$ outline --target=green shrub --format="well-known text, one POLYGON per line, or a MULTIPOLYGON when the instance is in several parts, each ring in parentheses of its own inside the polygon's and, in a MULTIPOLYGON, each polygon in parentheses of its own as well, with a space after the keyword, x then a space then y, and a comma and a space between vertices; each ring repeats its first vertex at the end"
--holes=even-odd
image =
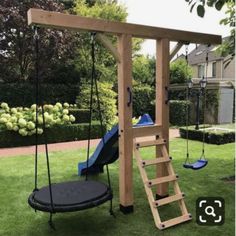
MULTIPOLYGON (((190 111, 190 105, 191 103, 187 101, 175 100, 170 100, 169 104, 170 106, 170 117, 169 117, 171 125, 175 125, 179 126, 187 124, 186 123, 186 115, 187 107, 190 111)), ((190 115, 190 112, 189 113, 190 115)))
POLYGON ((186 91, 188 91, 184 88, 182 89, 177 90, 175 89, 171 89, 169 94, 170 98, 170 100, 186 100, 186 91))
MULTIPOLYGON (((18 107, 22 106, 24 107, 28 107, 35 103, 35 85, 32 83, 0 83, 0 102, 4 102, 8 103, 12 107, 18 107)), ((44 102, 50 104, 54 104, 59 101, 62 103, 66 102, 71 103, 75 103, 76 97, 79 93, 79 86, 72 84, 73 85, 65 84, 42 84, 41 90, 44 100, 44 102)))
POLYGON ((192 77, 192 70, 190 66, 188 66, 185 59, 178 59, 170 64, 170 83, 173 84, 185 83, 188 79, 192 77))
MULTIPOLYGON (((112 90, 112 85, 108 83, 104 82, 98 82, 99 97, 101 109, 103 123, 107 129, 110 129, 117 121, 116 117, 117 115, 117 110, 116 101, 117 93, 112 90)), ((83 109, 89 109, 90 95, 90 85, 87 84, 82 86, 80 95, 78 96, 77 97, 76 101, 78 108, 83 109)), ((95 120, 99 120, 99 115, 96 96, 94 91, 93 102, 93 119, 95 120)))
MULTIPOLYGON (((219 144, 217 145, 224 144, 234 142, 235 142, 235 132, 219 132, 219 133, 211 131, 206 131, 205 134, 205 141, 206 143, 215 144, 219 144)), ((188 139, 202 141, 203 139, 203 131, 201 130, 196 130, 195 131, 194 126, 189 126, 188 137, 190 138, 188 139)), ((180 128, 180 135, 182 138, 186 138, 187 133, 186 128, 187 127, 184 127, 180 128)), ((210 127, 209 125, 208 127, 210 127)))
MULTIPOLYGON (((48 144, 49 143, 54 143, 70 141, 81 140, 86 140, 88 137, 88 124, 71 124, 73 125, 59 126, 55 126, 47 129, 48 144)), ((25 146, 35 145, 35 135, 22 137, 18 133, 12 132, 14 131, 2 130, 0 128, 0 148, 8 147, 25 146)), ((101 136, 101 131, 100 124, 97 120, 92 122, 91 137, 93 139, 102 137, 101 136)), ((40 135, 39 138, 39 144, 43 144, 44 142, 44 135, 40 135)))
POLYGON ((71 115, 72 114, 75 118, 76 119, 75 122, 78 123, 88 123, 89 121, 89 109, 82 109, 74 108, 70 108, 69 110, 71 115))
MULTIPOLYGON (((205 119, 205 123, 211 123, 209 124, 217 123, 218 116, 219 98, 219 90, 217 89, 207 89, 206 92, 206 100, 205 119)), ((173 100, 186 100, 186 89, 183 88, 178 90, 172 89, 170 93, 170 99, 173 100)), ((196 111, 197 96, 195 94, 194 96, 190 96, 190 101, 192 102, 192 106, 190 106, 194 109, 191 109, 190 124, 191 124, 195 123, 196 111)), ((203 103, 204 99, 203 95, 200 99, 200 111, 199 109, 200 115, 200 123, 204 123, 203 120, 203 103)), ((197 92, 196 91, 196 88, 192 88, 193 93, 197 92)))
MULTIPOLYGON (((11 130, 18 133, 22 136, 31 136, 37 132, 39 135, 43 133, 43 116, 41 107, 38 108, 38 126, 36 130, 36 122, 37 108, 36 104, 32 104, 30 108, 24 107, 10 108, 7 103, 1 103, 0 108, 0 123, 2 129, 11 130)), ((70 124, 75 121, 75 117, 69 114, 69 104, 65 102, 63 106, 61 103, 56 103, 55 105, 47 104, 44 105, 44 110, 45 126, 48 128, 57 125, 63 125, 70 124)))
POLYGON ((146 113, 148 113, 154 120, 155 112, 155 106, 153 101, 155 100, 155 89, 152 87, 148 85, 142 85, 138 84, 133 87, 133 116, 136 117, 140 116, 146 113))
POLYGON ((154 56, 150 57, 148 54, 147 56, 141 55, 135 55, 133 59, 132 75, 134 80, 139 83, 144 83, 150 85, 155 85, 155 78, 156 60, 154 56))

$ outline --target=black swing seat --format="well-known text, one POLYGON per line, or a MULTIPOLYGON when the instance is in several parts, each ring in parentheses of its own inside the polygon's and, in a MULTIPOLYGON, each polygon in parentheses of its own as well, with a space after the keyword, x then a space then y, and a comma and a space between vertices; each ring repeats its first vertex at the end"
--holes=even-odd
POLYGON ((208 161, 206 160, 200 159, 198 160, 194 163, 187 163, 183 164, 183 167, 186 168, 196 170, 198 170, 205 167, 208 163, 208 161))
POLYGON ((43 187, 35 191, 29 196, 28 201, 29 204, 33 209, 45 212, 55 213, 64 212, 70 212, 82 210, 90 208, 95 207, 113 198, 112 192, 110 188, 105 184, 97 181, 89 180, 85 180, 81 181, 75 181, 67 182, 52 184, 51 186, 52 190, 53 204, 53 209, 51 205, 49 186, 43 187))

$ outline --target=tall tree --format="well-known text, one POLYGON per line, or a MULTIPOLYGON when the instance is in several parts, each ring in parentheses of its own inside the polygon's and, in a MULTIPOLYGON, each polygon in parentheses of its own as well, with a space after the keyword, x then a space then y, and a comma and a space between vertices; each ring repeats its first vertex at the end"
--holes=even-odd
MULTIPOLYGON (((27 80, 32 74, 34 53, 33 32, 32 28, 27 25, 27 10, 32 7, 47 10, 62 12, 64 8, 63 5, 54 0, 2 0, 0 3, 0 67, 3 73, 0 74, 1 78, 8 81, 15 80, 27 80)), ((40 58, 42 58, 40 64, 42 77, 46 78, 50 73, 51 69, 59 60, 63 62, 69 58, 72 58, 74 50, 73 45, 74 41, 70 32, 46 29, 39 29, 40 39, 40 58)))
MULTIPOLYGON (((126 9, 123 5, 118 4, 116 0, 76 0, 76 4, 74 9, 74 13, 83 16, 90 17, 115 21, 125 22, 128 15, 126 9)), ((112 55, 96 40, 96 65, 98 72, 98 76, 102 81, 112 82, 116 81, 116 63, 112 55)), ((90 45, 90 34, 83 33, 83 37, 80 37, 78 45, 79 45, 78 50, 79 55, 77 63, 76 63, 78 68, 81 73, 81 77, 88 78, 88 75, 90 75, 90 69, 91 63, 88 62, 91 60, 90 55, 91 46, 90 45)), ((142 41, 138 39, 134 39, 133 44, 133 54, 140 50, 142 41)), ((115 44, 117 40, 116 37, 108 36, 111 41, 115 44)))

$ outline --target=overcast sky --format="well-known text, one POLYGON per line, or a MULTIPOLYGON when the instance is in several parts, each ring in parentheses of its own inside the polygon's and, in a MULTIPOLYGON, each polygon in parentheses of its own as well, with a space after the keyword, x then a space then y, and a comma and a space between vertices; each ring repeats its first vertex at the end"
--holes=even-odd
MULTIPOLYGON (((185 0, 119 0, 120 3, 124 4, 127 8, 128 13, 128 17, 127 22, 147 25, 161 27, 184 30, 191 31, 214 34, 219 34, 223 36, 223 37, 229 35, 230 29, 225 26, 219 25, 220 20, 225 17, 224 10, 220 11, 220 12, 212 8, 207 8, 204 18, 201 18, 197 16, 196 12, 190 13, 188 5, 185 0)), ((153 55, 155 54, 155 44, 153 40, 147 40, 144 44, 142 50, 143 53, 153 55)), ((192 46, 190 49, 194 47, 192 46)))

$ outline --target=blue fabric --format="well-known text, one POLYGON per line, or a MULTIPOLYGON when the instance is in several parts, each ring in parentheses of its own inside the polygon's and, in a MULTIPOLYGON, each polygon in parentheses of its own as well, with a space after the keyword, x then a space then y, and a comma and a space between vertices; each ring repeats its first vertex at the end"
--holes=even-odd
MULTIPOLYGON (((109 131, 105 134, 104 139, 104 144, 102 139, 101 141, 100 141, 95 151, 91 156, 89 159, 88 164, 88 168, 95 167, 96 169, 96 166, 98 163, 95 164, 99 155, 103 149, 104 148, 106 147, 106 143, 114 136, 117 135, 117 139, 118 137, 118 125, 116 125, 109 131)), ((140 119, 136 125, 134 125, 134 127, 138 127, 142 126, 153 125, 154 123, 151 118, 148 114, 144 114, 140 119)), ((87 168, 87 162, 85 161, 78 164, 78 173, 81 177, 83 171, 87 168)))
POLYGON ((183 164, 183 167, 186 168, 196 170, 198 170, 204 167, 208 164, 208 161, 206 160, 198 160, 194 163, 183 164))

